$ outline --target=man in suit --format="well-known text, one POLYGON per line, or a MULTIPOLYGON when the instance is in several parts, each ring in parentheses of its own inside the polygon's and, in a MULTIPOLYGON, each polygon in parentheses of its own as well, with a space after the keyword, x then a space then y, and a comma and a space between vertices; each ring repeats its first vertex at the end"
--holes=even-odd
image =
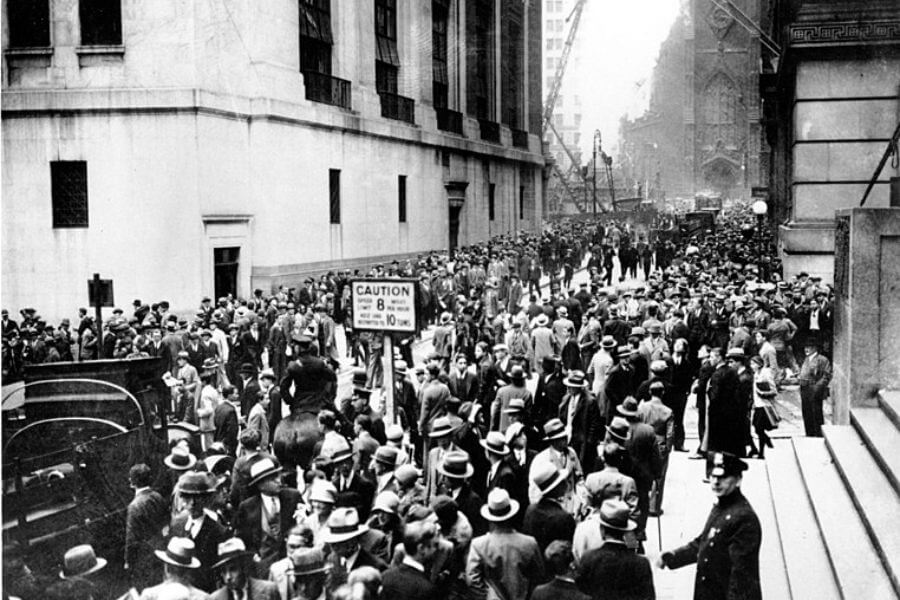
POLYGON ((805 358, 799 372, 799 378, 802 414, 805 430, 807 436, 821 437, 824 421, 822 404, 828 395, 828 387, 832 375, 830 363, 827 358, 819 353, 819 341, 814 337, 808 337, 804 343, 805 358))
MULTIPOLYGON (((505 437, 511 452, 505 458, 515 477, 515 491, 510 493, 511 497, 519 502, 520 506, 528 506, 529 470, 536 454, 534 450, 529 449, 528 437, 525 426, 521 423, 512 423, 506 432, 505 437)), ((520 515, 519 524, 521 520, 524 515, 520 515)))
POLYGON ((250 323, 248 331, 243 334, 240 339, 240 345, 242 349, 242 359, 244 363, 249 363, 257 369, 261 368, 262 365, 261 358, 264 342, 259 323, 255 320, 250 323))
POLYGON ((328 519, 322 541, 330 547, 331 552, 327 559, 331 566, 332 575, 330 585, 330 592, 347 581, 348 574, 355 569, 366 566, 382 571, 387 570, 387 564, 363 548, 360 543, 360 538, 369 528, 360 522, 359 514, 354 507, 341 507, 334 509, 328 519))
POLYGON ((748 405, 738 399, 740 382, 736 370, 724 361, 721 348, 710 348, 709 361, 714 368, 709 380, 707 391, 707 451, 729 452, 743 458, 746 452, 746 441, 749 430, 746 426, 748 405))
MULTIPOLYGON (((293 525, 285 537, 285 549, 286 557, 277 561, 270 566, 267 579, 275 584, 283 600, 292 600, 297 586, 298 572, 298 565, 294 560, 298 555, 311 550, 314 544, 314 535, 312 530, 306 522, 298 525, 293 525)), ((317 550, 320 560, 324 565, 324 557, 321 550, 317 550)), ((318 598, 316 594, 313 598, 318 598)))
POLYGON ((438 467, 438 471, 443 480, 438 489, 439 495, 447 495, 456 502, 459 511, 465 515, 471 524, 474 535, 479 535, 487 530, 487 525, 481 517, 480 510, 482 503, 481 497, 474 491, 470 481, 475 472, 471 464, 468 453, 460 450, 446 453, 438 467))
MULTIPOLYGON (((558 415, 559 406, 566 392, 565 379, 560 369, 561 364, 559 356, 554 355, 545 357, 542 361, 541 370, 536 387, 534 399, 535 414, 531 415, 533 423, 539 426, 558 415)), ((535 450, 540 449, 535 446, 535 450)))
POLYGON ((604 542, 602 547, 588 551, 581 560, 575 580, 577 587, 595 600, 654 600, 656 597, 650 563, 647 559, 636 554, 628 548, 624 539, 627 532, 637 529, 636 523, 629 518, 630 510, 624 501, 611 499, 604 502, 600 510, 600 528, 604 542))
POLYGON ((526 600, 537 585, 545 580, 543 562, 537 541, 533 537, 516 532, 511 523, 520 508, 517 501, 511 499, 506 490, 497 488, 489 493, 487 503, 481 508, 481 515, 490 525, 490 531, 472 540, 466 562, 465 577, 471 591, 482 597, 501 598, 508 600, 526 600))
POLYGON ((387 570, 383 575, 381 597, 399 600, 430 600, 437 595, 438 590, 426 575, 426 568, 430 565, 437 549, 437 532, 434 525, 425 521, 415 521, 406 525, 404 529, 403 544, 405 555, 400 565, 387 570))
POLYGON ((517 495, 517 479, 512 467, 505 459, 511 454, 504 435, 498 431, 490 431, 485 439, 480 441, 482 447, 490 465, 486 478, 485 491, 500 487, 507 490, 512 498, 517 495))
POLYGON ((478 398, 478 394, 477 375, 468 369, 468 360, 465 354, 460 353, 455 356, 455 363, 456 368, 451 370, 449 378, 449 387, 452 395, 457 398, 462 402, 476 402, 478 398))
POLYGON ((567 388, 567 393, 563 398, 559 408, 558 418, 566 425, 566 429, 569 435, 569 444, 575 451, 582 466, 592 472, 596 459, 596 446, 602 437, 601 432, 602 422, 597 402, 593 399, 587 389, 587 382, 584 372, 577 370, 572 370, 564 381, 567 388))
POLYGON ((428 435, 432 447, 428 452, 425 463, 425 474, 426 498, 429 503, 439 494, 438 490, 439 476, 438 468, 446 454, 451 451, 460 450, 453 438, 455 430, 448 417, 444 416, 435 419, 428 435))
POLYGON ((214 566, 217 556, 218 545, 226 538, 226 528, 215 520, 208 508, 216 489, 215 477, 207 472, 188 471, 179 478, 176 489, 186 508, 172 518, 169 535, 191 539, 196 547, 196 555, 201 564, 196 570, 194 581, 199 588, 207 592, 215 590, 214 566))
POLYGON ((158 567, 152 552, 161 544, 163 539, 162 530, 167 524, 169 513, 167 502, 157 491, 151 489, 152 475, 150 468, 146 464, 140 463, 131 467, 129 471, 129 483, 135 494, 127 509, 126 516, 125 545, 125 568, 129 571, 132 585, 138 589, 142 589, 157 579, 158 567))
POLYGON ((247 549, 243 541, 239 538, 229 538, 218 545, 218 561, 213 565, 217 570, 224 585, 211 595, 211 600, 280 600, 279 593, 274 583, 252 577, 254 569, 253 553, 247 549))
POLYGON ((364 519, 368 518, 375 494, 375 484, 365 475, 361 466, 353 463, 354 453, 348 444, 334 453, 330 461, 334 474, 332 478, 332 482, 337 492, 339 500, 346 506, 353 506, 358 514, 364 519))
POLYGON ((572 544, 567 541, 558 540, 550 543, 544 553, 546 567, 549 574, 555 576, 551 581, 537 587, 532 595, 530 600, 590 600, 590 597, 579 591, 574 582, 575 560, 572 549, 572 544))
POLYGON ((173 376, 177 376, 177 366, 176 361, 178 354, 184 350, 184 346, 182 336, 178 334, 176 321, 168 321, 166 324, 166 334, 162 338, 161 343, 166 349, 163 355, 167 356, 169 359, 168 369, 173 376))
POLYGON ((269 567, 277 560, 285 557, 284 539, 294 522, 294 515, 298 504, 302 502, 299 492, 294 489, 283 487, 279 478, 282 468, 269 458, 265 458, 251 465, 249 488, 255 490, 256 494, 249 497, 239 505, 234 522, 236 535, 242 539, 247 548, 259 557, 257 573, 268 573, 269 567))
POLYGON ((139 600, 154 600, 172 598, 167 593, 167 589, 174 584, 184 585, 188 593, 187 600, 208 600, 208 594, 192 585, 192 576, 202 565, 195 555, 195 545, 190 539, 179 537, 171 537, 165 550, 158 550, 154 552, 156 558, 163 564, 164 580, 162 584, 144 588, 139 600))
POLYGON ((573 517, 562 505, 562 499, 565 494, 567 473, 560 471, 553 465, 549 463, 544 463, 537 468, 533 476, 533 480, 539 491, 541 498, 538 503, 528 506, 523 523, 522 532, 535 538, 542 553, 552 541, 559 540, 570 541, 574 534, 576 525, 573 517))
POLYGON ((223 400, 214 410, 213 420, 215 429, 213 437, 214 442, 221 442, 225 447, 229 455, 236 456, 237 451, 240 419, 238 412, 240 407, 236 389, 231 385, 225 385, 222 389, 223 400))
POLYGON ((309 547, 300 545, 293 549, 289 548, 287 558, 273 566, 273 570, 277 564, 286 564, 278 573, 270 572, 269 580, 274 582, 283 600, 293 600, 298 597, 307 600, 326 600, 326 588, 330 566, 326 562, 322 549, 309 547))
POLYGON ((246 419, 251 409, 257 402, 259 398, 260 386, 257 377, 257 369, 252 363, 243 363, 239 370, 239 374, 241 383, 240 400, 240 414, 242 418, 246 419))

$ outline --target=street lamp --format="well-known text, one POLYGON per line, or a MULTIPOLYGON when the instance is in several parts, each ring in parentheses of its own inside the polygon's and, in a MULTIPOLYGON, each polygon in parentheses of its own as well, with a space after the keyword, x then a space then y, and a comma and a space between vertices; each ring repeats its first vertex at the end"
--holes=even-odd
POLYGON ((762 254, 762 233, 764 220, 768 210, 768 204, 762 199, 756 201, 751 205, 751 209, 757 218, 757 264, 760 266, 762 254))

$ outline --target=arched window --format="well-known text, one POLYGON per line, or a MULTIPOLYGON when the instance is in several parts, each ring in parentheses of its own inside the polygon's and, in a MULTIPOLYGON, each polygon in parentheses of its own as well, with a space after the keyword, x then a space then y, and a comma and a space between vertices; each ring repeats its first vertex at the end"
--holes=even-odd
POLYGON ((737 128, 737 94, 735 86, 731 80, 723 74, 718 74, 709 81, 704 92, 703 114, 705 125, 705 141, 707 145, 715 147, 721 142, 725 146, 736 146, 737 128))

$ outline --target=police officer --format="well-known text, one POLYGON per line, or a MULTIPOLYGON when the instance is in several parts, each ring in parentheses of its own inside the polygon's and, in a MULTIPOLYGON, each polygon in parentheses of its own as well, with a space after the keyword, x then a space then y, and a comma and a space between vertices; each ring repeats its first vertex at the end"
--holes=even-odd
POLYGON ((697 568, 695 581, 694 600, 730 599, 753 600, 761 599, 759 568, 759 552, 761 540, 761 527, 756 514, 740 490, 743 471, 747 469, 747 464, 735 455, 721 452, 712 453, 711 488, 717 500, 700 535, 689 543, 675 550, 664 552, 658 560, 657 567, 674 569, 697 562, 697 568))

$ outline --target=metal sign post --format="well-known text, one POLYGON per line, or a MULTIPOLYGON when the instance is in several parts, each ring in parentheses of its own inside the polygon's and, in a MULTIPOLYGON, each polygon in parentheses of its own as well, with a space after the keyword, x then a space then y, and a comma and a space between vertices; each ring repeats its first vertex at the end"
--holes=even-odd
POLYGON ((402 333, 416 333, 417 281, 413 279, 387 278, 389 279, 360 279, 351 281, 351 304, 354 330, 372 331, 383 335, 383 350, 385 389, 386 394, 385 407, 387 425, 395 423, 393 341, 390 334, 395 332, 402 333))
POLYGON ((95 315, 98 339, 98 344, 102 335, 102 306, 114 307, 113 288, 113 283, 111 279, 101 279, 99 273, 94 273, 93 278, 88 280, 88 290, 89 304, 95 307, 95 315))

